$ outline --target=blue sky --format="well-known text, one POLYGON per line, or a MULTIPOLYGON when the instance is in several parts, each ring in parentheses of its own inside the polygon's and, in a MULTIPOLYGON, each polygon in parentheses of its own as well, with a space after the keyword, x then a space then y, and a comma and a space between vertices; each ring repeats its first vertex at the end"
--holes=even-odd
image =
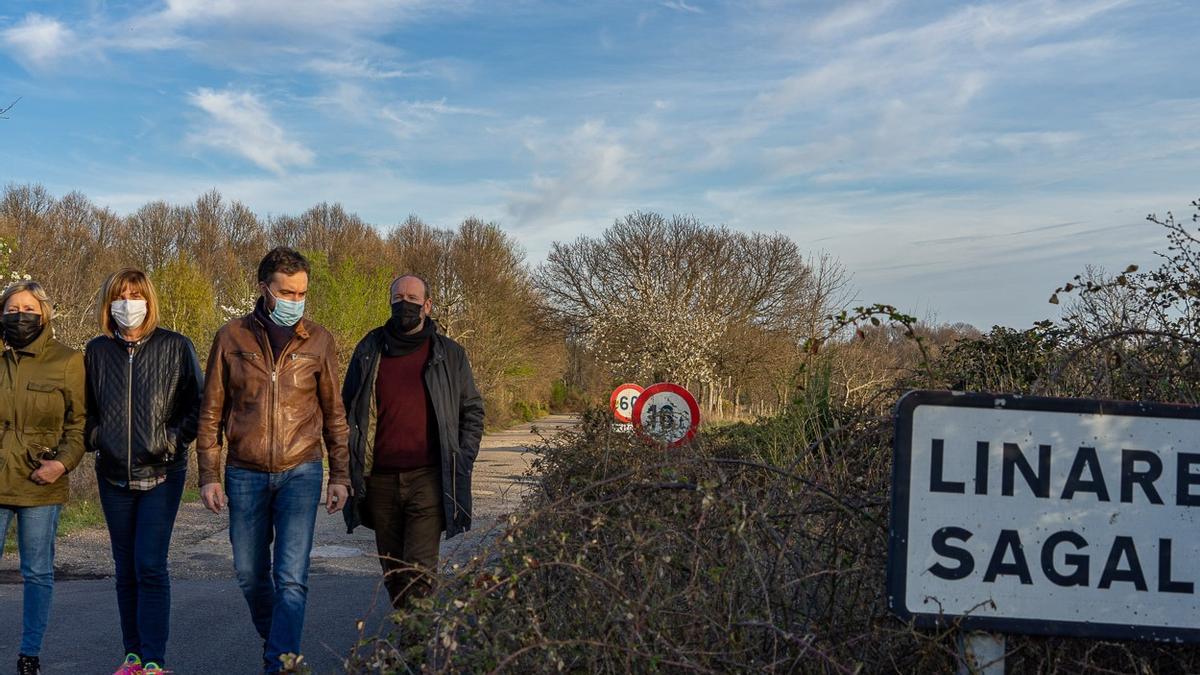
POLYGON ((637 210, 683 213, 739 229, 784 232, 813 253, 830 253, 851 271, 859 302, 891 302, 932 320, 1023 326, 1057 312, 1046 300, 1054 287, 1091 263, 1117 268, 1150 264, 1165 238, 1143 218, 1149 211, 1187 213, 1200 188, 1200 11, 1192 0, 1018 0, 975 3, 885 0, 826 2, 666 0, 591 2, 427 0, 6 0, 0 7, 0 104, 23 97, 0 127, 0 182, 40 182, 59 195, 75 189, 123 214, 154 198, 187 203, 212 186, 263 215, 299 212, 319 201, 334 201, 384 227, 413 214, 445 227, 471 215, 499 222, 539 262, 552 242, 597 233, 619 216, 637 210))

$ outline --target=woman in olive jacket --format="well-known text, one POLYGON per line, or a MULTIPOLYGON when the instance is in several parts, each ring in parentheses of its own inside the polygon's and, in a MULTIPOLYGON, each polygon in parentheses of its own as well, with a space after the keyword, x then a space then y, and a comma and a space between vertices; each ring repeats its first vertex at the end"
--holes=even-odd
POLYGON ((159 304, 153 285, 143 272, 125 268, 111 275, 102 286, 97 301, 97 321, 102 334, 88 343, 85 353, 88 410, 86 434, 87 449, 97 452, 96 465, 101 503, 110 534, 125 658, 115 670, 117 674, 162 672, 168 635, 170 612, 170 583, 167 564, 170 541, 185 482, 188 448, 196 437, 201 388, 200 368, 192 342, 187 337, 158 326, 159 304))
POLYGON ((23 604, 23 629, 17 667, 20 675, 37 675, 41 643, 48 621, 53 589, 54 542, 60 510, 68 495, 67 473, 77 466, 82 456, 85 419, 84 372, 82 354, 51 337, 52 306, 41 284, 28 280, 9 285, 0 296, 0 325, 3 341, 3 365, 0 369, 0 532, 7 532, 10 522, 16 518, 19 556, 24 583, 23 604))

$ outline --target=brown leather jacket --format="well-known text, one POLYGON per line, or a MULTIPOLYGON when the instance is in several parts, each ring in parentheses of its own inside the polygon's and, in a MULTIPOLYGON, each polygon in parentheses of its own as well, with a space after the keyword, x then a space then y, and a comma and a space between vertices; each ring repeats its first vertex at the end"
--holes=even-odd
POLYGON ((294 336, 273 365, 265 329, 252 314, 228 322, 217 332, 209 356, 199 420, 197 447, 200 484, 220 483, 221 437, 228 449, 227 462, 233 466, 268 472, 280 472, 322 457, 322 439, 328 452, 329 483, 349 485, 348 450, 348 428, 337 380, 338 366, 334 339, 326 329, 304 318, 296 326, 294 336))

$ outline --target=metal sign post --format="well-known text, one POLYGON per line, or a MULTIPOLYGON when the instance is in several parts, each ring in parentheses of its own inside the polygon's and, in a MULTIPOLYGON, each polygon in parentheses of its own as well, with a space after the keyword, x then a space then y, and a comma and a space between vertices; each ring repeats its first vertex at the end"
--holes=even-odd
POLYGON ((1005 675, 1005 662, 1006 640, 1003 634, 976 632, 963 632, 958 635, 957 639, 960 662, 957 675, 1005 675))

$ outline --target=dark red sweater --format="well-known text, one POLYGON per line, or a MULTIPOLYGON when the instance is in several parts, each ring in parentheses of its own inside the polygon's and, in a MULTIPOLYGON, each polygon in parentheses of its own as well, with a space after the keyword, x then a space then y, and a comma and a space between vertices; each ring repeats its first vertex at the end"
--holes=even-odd
POLYGON ((377 414, 373 471, 389 472, 402 471, 438 465, 439 461, 437 426, 432 404, 424 383, 423 372, 430 355, 430 344, 428 340, 422 347, 407 355, 381 358, 375 387, 377 414))

